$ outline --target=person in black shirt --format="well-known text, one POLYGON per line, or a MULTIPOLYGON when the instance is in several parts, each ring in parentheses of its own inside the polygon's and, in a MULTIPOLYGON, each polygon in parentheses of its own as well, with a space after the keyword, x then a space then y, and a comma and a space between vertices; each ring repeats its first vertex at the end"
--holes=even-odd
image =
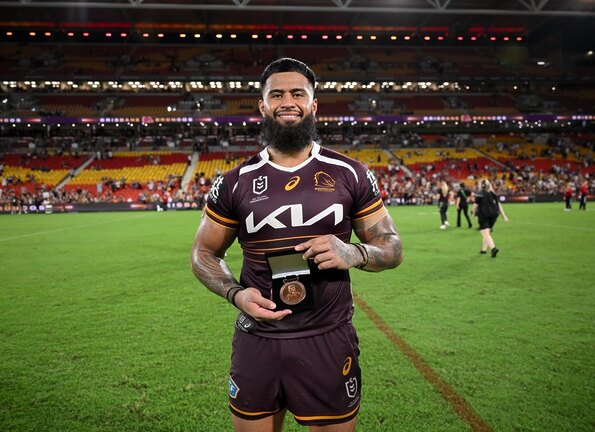
POLYGON ((469 196, 469 191, 465 190, 465 185, 462 181, 460 184, 460 188, 457 193, 456 197, 457 217, 457 227, 461 227, 461 213, 463 213, 468 223, 468 228, 472 228, 472 224, 468 212, 468 201, 467 197, 469 196))
POLYGON ((440 229, 445 229, 450 225, 447 218, 447 214, 449 203, 450 194, 447 183, 445 181, 441 181, 436 195, 436 199, 438 200, 438 204, 441 220, 440 229))
POLYGON ((479 229, 482 236, 482 247, 480 251, 481 254, 486 254, 488 247, 491 251, 491 255, 494 259, 500 250, 495 246, 494 240, 491 235, 491 231, 499 215, 502 214, 504 221, 508 222, 509 220, 504 211, 500 202, 499 198, 495 193, 489 180, 485 179, 480 182, 480 188, 475 197, 475 201, 472 212, 478 216, 479 229))

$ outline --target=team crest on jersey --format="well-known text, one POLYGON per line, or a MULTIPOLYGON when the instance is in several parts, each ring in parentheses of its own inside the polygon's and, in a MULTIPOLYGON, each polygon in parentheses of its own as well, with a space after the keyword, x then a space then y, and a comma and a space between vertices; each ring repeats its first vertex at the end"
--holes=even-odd
POLYGON ((268 177, 266 176, 259 176, 253 180, 253 193, 260 195, 266 191, 268 187, 268 177))
POLYGON ((327 173, 323 171, 320 171, 315 174, 314 178, 314 182, 315 190, 321 192, 335 192, 335 180, 327 173))
POLYGON ((230 397, 235 399, 240 390, 236 383, 234 381, 230 375, 229 377, 229 395, 230 397))
POLYGON ((356 377, 352 377, 346 382, 345 383, 346 390, 348 397, 352 398, 356 397, 357 393, 358 386, 357 383, 357 379, 356 377))

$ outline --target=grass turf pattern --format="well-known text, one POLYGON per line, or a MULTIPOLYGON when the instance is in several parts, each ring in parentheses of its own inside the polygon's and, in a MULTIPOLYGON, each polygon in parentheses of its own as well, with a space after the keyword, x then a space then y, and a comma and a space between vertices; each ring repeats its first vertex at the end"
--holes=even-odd
MULTIPOLYGON (((200 285, 189 268, 190 249, 201 214, 193 212, 94 213, 41 215, 4 215, 0 219, 0 431, 231 431, 227 402, 227 377, 235 309, 200 285)), ((405 260, 399 269, 374 274, 352 270, 355 294, 445 382, 495 431, 591 431, 595 426, 595 339, 593 329, 595 318, 595 212, 563 212, 563 203, 506 205, 510 223, 499 220, 492 235, 501 251, 497 258, 478 254, 482 241, 476 229, 456 228, 454 206, 449 209, 450 228, 442 231, 436 207, 390 207, 404 243, 405 260)), ((363 398, 358 431, 472 431, 450 402, 420 372, 415 365, 359 306, 354 317, 362 348, 363 398)), ((237 275, 241 263, 240 248, 234 245, 226 260, 237 275)), ((288 416, 285 431, 304 431, 288 416)))

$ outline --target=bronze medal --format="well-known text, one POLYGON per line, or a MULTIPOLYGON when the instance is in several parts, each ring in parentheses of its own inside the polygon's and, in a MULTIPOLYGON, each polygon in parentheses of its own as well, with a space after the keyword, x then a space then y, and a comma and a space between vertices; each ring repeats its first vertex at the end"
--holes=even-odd
POLYGON ((295 305, 301 302, 305 299, 306 295, 306 289, 304 285, 295 279, 294 281, 285 282, 280 289, 280 298, 285 304, 290 305, 295 305))

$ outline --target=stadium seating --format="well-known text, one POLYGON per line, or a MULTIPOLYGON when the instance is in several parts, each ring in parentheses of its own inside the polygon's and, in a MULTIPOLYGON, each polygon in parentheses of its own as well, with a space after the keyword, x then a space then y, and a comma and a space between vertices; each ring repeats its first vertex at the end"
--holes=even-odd
POLYGON ((208 179, 212 179, 219 172, 224 172, 232 168, 245 159, 254 155, 257 151, 246 151, 242 152, 216 152, 201 154, 194 170, 192 178, 202 175, 208 179))
POLYGON ((525 114, 571 116, 595 113, 595 91, 591 85, 572 86, 572 77, 592 76, 592 64, 537 67, 527 54, 528 48, 519 45, 513 50, 495 46, 407 45, 401 41, 398 48, 354 42, 333 45, 277 43, 232 44, 214 43, 173 44, 166 50, 149 40, 145 43, 3 43, 2 56, 5 67, 0 72, 2 90, 6 95, 0 111, 3 123, 2 150, 10 149, 2 158, 3 176, 12 178, 8 189, 20 193, 55 187, 65 181, 64 190, 87 190, 108 200, 136 200, 150 188, 176 193, 186 172, 191 191, 200 176, 209 180, 255 153, 258 148, 259 92, 255 83, 267 62, 284 55, 304 60, 315 70, 319 83, 317 91, 319 128, 323 143, 368 165, 382 176, 390 165, 402 165, 384 184, 396 187, 393 182, 408 176, 468 181, 484 176, 501 178, 503 186, 516 187, 518 177, 554 175, 561 179, 593 173, 593 134, 544 131, 540 134, 509 133, 525 114), (114 151, 112 158, 95 160, 72 179, 69 174, 107 145, 114 151), (40 138, 51 152, 38 167, 34 159, 24 160, 21 155, 39 147, 40 138), (470 117, 506 116, 508 124, 501 127, 494 121, 485 128, 470 117), (15 77, 25 76, 35 70, 37 85, 14 87, 15 77), (187 173, 189 151, 202 152, 192 173, 187 173), (443 125, 426 117, 453 117, 447 121, 465 124, 453 132, 452 124, 443 125), (241 90, 229 84, 233 81, 253 82, 241 90), (452 140, 448 135, 464 132, 465 140, 452 140), (81 151, 81 156, 57 156, 72 151, 81 151), (70 127, 78 118, 91 121, 70 127), (61 129, 61 119, 74 119, 61 129), (359 82, 358 89, 352 89, 348 82, 359 82), (557 88, 558 79, 566 83, 557 88), (538 76, 530 86, 525 83, 538 76))
POLYGON ((0 162, 4 168, 0 177, 7 179, 9 189, 20 195, 25 191, 30 192, 38 192, 42 190, 50 190, 68 177, 71 172, 82 164, 89 157, 86 155, 72 156, 62 155, 48 155, 38 156, 25 153, 10 153, 0 156, 0 162))
POLYGON ((69 191, 83 189, 99 194, 107 193, 114 199, 137 201, 140 193, 144 191, 151 193, 156 190, 161 196, 166 190, 173 195, 180 186, 179 180, 184 175, 187 165, 188 155, 180 152, 175 153, 162 151, 154 152, 132 151, 134 152, 115 152, 111 158, 95 160, 66 184, 64 189, 69 191))

